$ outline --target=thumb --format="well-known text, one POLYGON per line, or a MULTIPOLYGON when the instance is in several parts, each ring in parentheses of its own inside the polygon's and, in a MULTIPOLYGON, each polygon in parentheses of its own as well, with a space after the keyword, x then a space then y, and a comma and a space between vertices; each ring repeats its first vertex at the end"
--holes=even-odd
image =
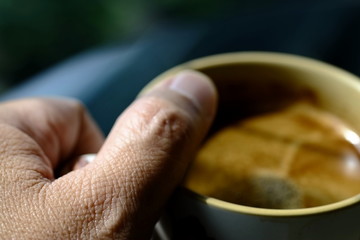
MULTIPOLYGON (((85 167, 73 172, 62 179, 70 178, 83 179, 72 182, 73 186, 78 182, 91 181, 90 198, 94 200, 101 209, 96 209, 98 219, 91 221, 104 222, 104 226, 96 226, 99 234, 99 229, 104 228, 104 232, 118 231, 127 234, 122 236, 127 239, 140 239, 147 237, 156 221, 160 210, 176 186, 180 182, 195 151, 207 132, 215 114, 217 102, 216 90, 210 80, 204 74, 187 70, 170 79, 164 80, 145 92, 119 117, 107 139, 94 161, 85 167)), ((85 189, 82 188, 82 197, 88 199, 85 189)))

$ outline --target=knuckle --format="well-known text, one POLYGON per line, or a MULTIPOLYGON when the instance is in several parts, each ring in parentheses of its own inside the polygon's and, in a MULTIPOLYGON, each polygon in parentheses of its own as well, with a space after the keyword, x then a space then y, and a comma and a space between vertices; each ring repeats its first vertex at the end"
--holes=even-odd
POLYGON ((80 112, 86 111, 84 110, 86 109, 84 104, 80 101, 76 99, 72 98, 67 98, 62 101, 66 102, 71 107, 75 109, 80 112))
POLYGON ((159 98, 155 97, 150 97, 146 99, 141 111, 141 117, 144 121, 143 126, 151 133, 150 135, 156 136, 160 138, 175 140, 175 139, 183 137, 192 125, 192 121, 188 113, 173 103, 164 99, 159 98))
POLYGON ((62 98, 36 98, 30 99, 30 101, 27 100, 29 104, 41 107, 46 109, 47 108, 53 108, 55 104, 56 105, 59 105, 72 109, 79 111, 83 111, 85 108, 84 104, 80 101, 74 98, 66 97, 62 98))

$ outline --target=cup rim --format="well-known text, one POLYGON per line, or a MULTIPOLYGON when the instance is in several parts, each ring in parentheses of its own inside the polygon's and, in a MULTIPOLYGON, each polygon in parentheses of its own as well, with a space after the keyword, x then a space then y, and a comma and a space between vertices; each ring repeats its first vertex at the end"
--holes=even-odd
POLYGON ((199 58, 185 62, 169 69, 156 77, 144 88, 142 92, 149 88, 150 86, 163 79, 172 77, 182 70, 198 70, 206 68, 227 65, 236 63, 241 64, 267 64, 275 66, 284 66, 295 67, 299 69, 306 69, 309 71, 320 73, 345 81, 360 92, 359 77, 343 69, 331 64, 305 56, 286 53, 261 51, 243 51, 241 52, 233 52, 216 54, 199 58))
POLYGON ((272 209, 253 207, 237 204, 225 201, 211 197, 202 195, 195 192, 182 186, 181 188, 181 192, 189 197, 209 206, 237 213, 252 215, 274 217, 292 217, 309 215, 318 214, 339 210, 356 204, 360 204, 360 193, 352 197, 333 203, 325 205, 314 207, 307 208, 289 209, 272 209))
MULTIPOLYGON (((170 69, 157 77, 151 82, 156 82, 166 78, 170 78, 180 71, 188 69, 197 70, 212 67, 237 63, 267 64, 275 65, 288 66, 328 75, 345 82, 350 86, 356 89, 360 93, 360 81, 359 77, 336 66, 314 59, 302 56, 285 53, 250 51, 245 52, 239 52, 225 53, 208 56, 189 61, 170 69)), ((199 194, 185 187, 181 187, 187 195, 202 202, 207 205, 229 211, 234 212, 251 215, 256 215, 276 217, 282 217, 286 216, 291 217, 316 214, 334 211, 348 207, 355 204, 360 204, 360 193, 352 197, 334 203, 310 208, 288 209, 271 209, 251 207, 232 203, 199 194)))

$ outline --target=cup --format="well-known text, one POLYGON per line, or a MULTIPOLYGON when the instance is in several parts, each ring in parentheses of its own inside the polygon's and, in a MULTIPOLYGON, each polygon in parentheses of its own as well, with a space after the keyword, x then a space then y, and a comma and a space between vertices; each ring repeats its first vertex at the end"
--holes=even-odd
POLYGON ((244 158, 233 160, 226 144, 234 144, 230 141, 219 145, 218 140, 203 147, 198 153, 211 157, 216 156, 220 167, 203 165, 192 165, 182 187, 176 190, 167 207, 166 212, 157 226, 158 235, 163 239, 272 240, 288 239, 293 240, 360 240, 360 137, 360 111, 357 103, 360 102, 360 79, 353 75, 334 66, 304 57, 285 54, 265 52, 238 52, 211 56, 191 61, 169 70, 158 77, 154 81, 172 77, 181 70, 190 69, 201 71, 212 79, 219 92, 219 111, 208 137, 209 141, 217 137, 221 131, 241 131, 243 143, 233 148, 236 156, 245 156, 248 164, 243 166, 244 158), (256 162, 248 157, 261 148, 266 152, 256 162), (309 132, 297 129, 299 122, 312 126, 309 132), (286 133, 287 129, 296 118, 296 132, 286 133), (228 156, 230 163, 222 164, 221 150, 227 151, 222 154, 228 156), (250 147, 245 145, 255 137, 258 145, 250 147), (287 116, 284 123, 277 122, 282 113, 287 116), (294 151, 302 153, 301 157, 294 158, 294 151), (238 192, 238 200, 230 194, 238 192), (220 191, 227 188, 228 196, 220 191), (207 176, 204 169, 211 169, 207 176), (215 186, 219 189, 220 194, 216 193, 215 186), (193 180, 202 177, 202 181, 193 180))

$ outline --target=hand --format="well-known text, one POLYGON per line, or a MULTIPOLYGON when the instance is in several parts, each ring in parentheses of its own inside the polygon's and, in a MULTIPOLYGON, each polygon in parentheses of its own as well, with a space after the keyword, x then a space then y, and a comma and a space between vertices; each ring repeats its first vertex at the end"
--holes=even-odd
POLYGON ((184 71, 174 78, 160 82, 143 93, 134 102, 118 119, 105 142, 101 133, 82 105, 73 100, 59 99, 25 99, 0 104, 0 239, 149 239, 162 208, 175 187, 179 184, 196 149, 206 133, 215 113, 217 99, 214 87, 206 77, 193 71, 184 71), (96 158, 89 164, 71 171, 57 178, 55 172, 83 154, 97 153, 96 158))

